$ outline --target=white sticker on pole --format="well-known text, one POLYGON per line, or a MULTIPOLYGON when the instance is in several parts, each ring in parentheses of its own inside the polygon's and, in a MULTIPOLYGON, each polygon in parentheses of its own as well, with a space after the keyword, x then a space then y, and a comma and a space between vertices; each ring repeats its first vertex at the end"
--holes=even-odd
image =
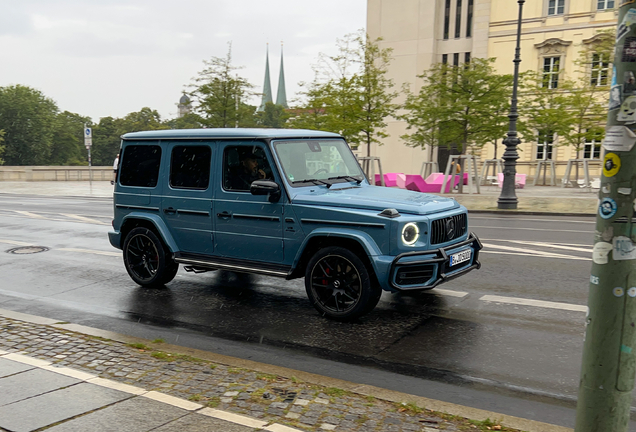
POLYGON ((617 261, 620 260, 632 260, 636 259, 636 247, 629 237, 623 236, 618 236, 613 239, 613 259, 617 261))
POLYGON ((611 126, 606 129, 606 135, 602 146, 609 151, 630 151, 636 142, 636 135, 627 126, 611 126))
POLYGON ((608 254, 613 248, 612 244, 605 242, 599 242, 594 245, 593 250, 593 262, 597 264, 608 264, 608 254))

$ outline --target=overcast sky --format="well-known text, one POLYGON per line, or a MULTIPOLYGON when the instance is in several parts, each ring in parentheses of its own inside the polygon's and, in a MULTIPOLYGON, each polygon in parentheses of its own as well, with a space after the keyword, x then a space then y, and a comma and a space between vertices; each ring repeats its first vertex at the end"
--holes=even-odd
POLYGON ((228 42, 232 42, 233 65, 245 67, 239 73, 254 85, 257 92, 262 90, 264 76, 266 43, 269 42, 270 70, 274 100, 276 96, 280 61, 280 41, 284 42, 285 77, 288 102, 297 94, 299 82, 313 80, 312 66, 320 53, 335 53, 335 40, 366 26, 366 0, 174 0, 0 0, 0 86, 20 84, 38 89, 57 102, 59 109, 89 116, 96 122, 104 116, 122 117, 145 106, 158 110, 163 119, 175 117, 177 112, 176 104, 185 87, 203 66, 203 60, 227 55, 228 42))

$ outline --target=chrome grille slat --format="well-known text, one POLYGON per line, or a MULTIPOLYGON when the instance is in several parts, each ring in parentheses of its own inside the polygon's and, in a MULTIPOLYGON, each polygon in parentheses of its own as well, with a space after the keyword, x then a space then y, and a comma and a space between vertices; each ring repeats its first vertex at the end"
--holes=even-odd
POLYGON ((432 221, 431 226, 431 230, 430 243, 433 245, 447 242, 463 236, 467 231, 467 221, 466 214, 464 213, 432 221), (449 238, 446 231, 446 225, 447 221, 452 219, 455 224, 455 233, 449 238))

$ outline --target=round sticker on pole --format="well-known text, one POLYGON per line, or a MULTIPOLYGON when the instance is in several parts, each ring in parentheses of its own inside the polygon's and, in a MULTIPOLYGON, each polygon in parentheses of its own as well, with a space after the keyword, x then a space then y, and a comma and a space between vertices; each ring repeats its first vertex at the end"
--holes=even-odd
POLYGON ((621 163, 619 156, 614 153, 607 153, 604 159, 603 170, 603 174, 607 177, 612 177, 617 174, 620 169, 621 163))
POLYGON ((601 202, 599 206, 599 215, 604 219, 608 219, 612 217, 616 214, 617 210, 617 205, 615 201, 611 198, 605 197, 601 202))

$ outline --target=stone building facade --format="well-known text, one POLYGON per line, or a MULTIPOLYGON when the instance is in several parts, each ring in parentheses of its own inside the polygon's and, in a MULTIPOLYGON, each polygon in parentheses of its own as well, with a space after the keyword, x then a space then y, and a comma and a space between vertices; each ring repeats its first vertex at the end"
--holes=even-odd
MULTIPOLYGON (((473 58, 495 58, 495 67, 498 72, 512 74, 517 31, 518 3, 513 0, 367 0, 367 32, 372 39, 382 37, 381 48, 392 48, 393 59, 389 72, 398 89, 407 82, 414 91, 422 84, 416 77, 436 62, 460 64, 473 58)), ((585 44, 594 44, 598 31, 616 28, 618 0, 526 0, 523 11, 520 70, 547 73, 561 72, 564 77, 576 78, 574 61, 585 44)), ((384 145, 372 147, 372 155, 381 157, 384 172, 419 173, 424 161, 446 160, 440 149, 407 148, 400 136, 407 133, 406 123, 391 118, 387 130, 390 136, 384 140, 384 145)), ((551 143, 525 142, 520 145, 518 172, 533 175, 537 160, 548 157, 556 161, 557 171, 563 173, 567 160, 576 157, 576 152, 568 147, 560 146, 558 140, 551 143)), ((600 143, 590 143, 581 156, 599 159, 600 143)), ((494 158, 494 145, 487 145, 476 153, 482 160, 494 158)), ((499 140, 497 156, 503 155, 504 147, 499 140)), ((366 148, 360 148, 360 153, 366 154, 366 148)))

